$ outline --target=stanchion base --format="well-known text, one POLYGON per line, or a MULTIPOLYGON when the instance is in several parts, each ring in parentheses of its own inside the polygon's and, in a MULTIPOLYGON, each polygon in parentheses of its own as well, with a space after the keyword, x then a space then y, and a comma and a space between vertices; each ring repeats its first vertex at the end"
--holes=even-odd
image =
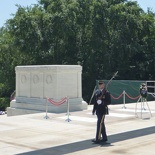
POLYGON ((66 112, 66 115, 71 115, 70 113, 68 114, 66 112))
POLYGON ((44 119, 49 119, 49 117, 47 116, 45 116, 44 119))
POLYGON ((124 107, 123 105, 122 109, 126 109, 125 105, 124 107))
POLYGON ((68 118, 68 119, 65 120, 68 122, 70 122, 72 120, 68 118))

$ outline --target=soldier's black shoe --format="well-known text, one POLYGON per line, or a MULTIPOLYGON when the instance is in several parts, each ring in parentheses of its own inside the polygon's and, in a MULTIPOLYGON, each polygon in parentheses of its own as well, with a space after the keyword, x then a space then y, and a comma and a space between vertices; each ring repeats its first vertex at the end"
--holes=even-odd
POLYGON ((95 139, 91 141, 95 144, 98 144, 102 141, 98 140, 95 139))
POLYGON ((107 142, 109 140, 107 139, 102 139, 101 142, 107 142))

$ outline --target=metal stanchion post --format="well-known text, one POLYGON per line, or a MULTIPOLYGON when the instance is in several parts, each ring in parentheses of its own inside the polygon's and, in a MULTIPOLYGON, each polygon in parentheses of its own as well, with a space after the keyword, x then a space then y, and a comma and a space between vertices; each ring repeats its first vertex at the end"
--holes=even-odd
POLYGON ((125 109, 126 109, 125 102, 125 97, 126 93, 124 89, 123 94, 123 104, 124 104, 122 108, 125 109))
POLYGON ((70 113, 69 115, 69 97, 67 97, 67 117, 66 121, 69 122, 72 120, 69 118, 70 113))
POLYGON ((46 98, 45 108, 46 110, 46 116, 43 118, 48 119, 50 118, 47 116, 48 108, 48 103, 46 98))

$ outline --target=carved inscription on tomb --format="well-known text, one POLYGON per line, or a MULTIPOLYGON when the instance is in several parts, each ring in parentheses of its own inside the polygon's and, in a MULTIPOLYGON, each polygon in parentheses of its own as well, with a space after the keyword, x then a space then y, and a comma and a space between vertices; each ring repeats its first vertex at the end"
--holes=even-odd
POLYGON ((39 83, 39 79, 38 75, 33 75, 33 83, 35 84, 39 83))
POLYGON ((22 84, 26 83, 27 79, 26 75, 21 75, 21 82, 22 84))
POLYGON ((48 84, 52 83, 52 76, 51 75, 47 75, 46 78, 46 83, 48 84))

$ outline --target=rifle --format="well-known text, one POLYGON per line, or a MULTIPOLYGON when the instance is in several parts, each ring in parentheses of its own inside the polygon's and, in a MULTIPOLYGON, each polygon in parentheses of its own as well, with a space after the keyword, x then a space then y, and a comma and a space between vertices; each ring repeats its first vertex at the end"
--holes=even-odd
POLYGON ((107 91, 108 87, 113 79, 115 78, 118 73, 118 71, 115 73, 114 74, 111 79, 110 79, 106 85, 106 86, 102 93, 103 95, 106 91, 107 91), (103 92, 104 92, 104 93, 103 93, 103 92))
MULTIPOLYGON (((112 77, 107 84, 103 92, 104 92, 103 95, 104 95, 107 90, 107 89, 109 85, 113 79, 114 78, 115 78, 118 73, 118 70, 112 77)), ((89 102, 89 106, 94 95, 96 89, 96 85, 95 88, 94 87, 93 93, 89 102)))
POLYGON ((107 91, 108 87, 113 79, 113 77, 114 79, 118 72, 119 71, 117 71, 108 82, 106 85, 106 86, 102 91, 101 96, 98 97, 97 103, 100 104, 103 102, 101 101, 104 97, 104 96, 107 91))

